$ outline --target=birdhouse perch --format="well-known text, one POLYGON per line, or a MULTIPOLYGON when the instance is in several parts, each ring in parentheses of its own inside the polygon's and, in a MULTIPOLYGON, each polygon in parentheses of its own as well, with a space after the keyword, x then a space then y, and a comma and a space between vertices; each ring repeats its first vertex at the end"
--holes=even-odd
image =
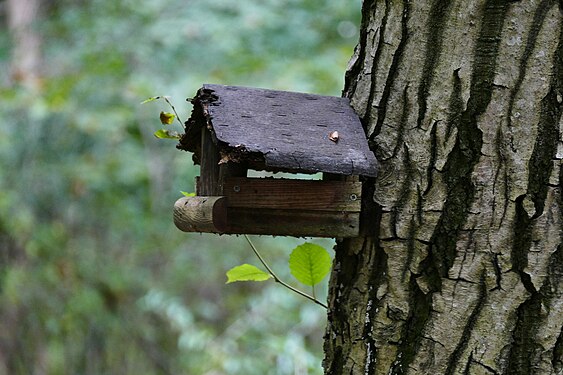
POLYGON ((337 179, 327 177, 335 175, 376 177, 377 162, 369 147, 359 119, 346 98, 233 86, 205 84, 191 101, 194 106, 190 119, 186 122, 185 131, 177 147, 193 153, 193 161, 200 166, 200 176, 196 178, 196 196, 179 198, 174 207, 174 222, 179 229, 188 232, 205 232, 231 234, 257 234, 328 237, 356 237, 359 233, 362 187, 358 177, 337 179), (323 172, 327 178, 316 180, 277 178, 249 178, 246 173, 250 170, 312 174, 323 172))

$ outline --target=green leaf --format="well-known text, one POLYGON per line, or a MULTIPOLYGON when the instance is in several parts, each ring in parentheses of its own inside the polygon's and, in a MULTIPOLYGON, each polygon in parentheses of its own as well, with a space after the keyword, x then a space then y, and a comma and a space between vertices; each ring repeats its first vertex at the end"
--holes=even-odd
POLYGON ((156 97, 151 97, 141 102, 141 104, 143 104, 151 102, 157 100, 161 98, 160 96, 154 96, 156 97))
POLYGON ((311 243, 304 243, 304 244, 297 246, 292 252, 289 259, 289 266, 291 273, 297 280, 306 285, 313 286, 317 284, 329 273, 331 265, 331 258, 328 252, 321 246, 311 243))
POLYGON ((181 137, 179 133, 175 131, 171 131, 164 129, 159 129, 159 130, 153 133, 155 137, 162 139, 180 139, 181 137))
POLYGON ((166 112, 161 111, 159 116, 160 120, 163 125, 171 125, 174 120, 176 116, 172 113, 166 112))
POLYGON ((244 265, 237 266, 231 269, 226 273, 227 279, 228 279, 226 283, 230 283, 240 281, 264 281, 270 279, 272 276, 269 274, 252 265, 246 264, 242 264, 244 265))
POLYGON ((183 191, 181 191, 182 194, 187 197, 191 197, 196 196, 196 193, 194 192, 190 193, 183 191))

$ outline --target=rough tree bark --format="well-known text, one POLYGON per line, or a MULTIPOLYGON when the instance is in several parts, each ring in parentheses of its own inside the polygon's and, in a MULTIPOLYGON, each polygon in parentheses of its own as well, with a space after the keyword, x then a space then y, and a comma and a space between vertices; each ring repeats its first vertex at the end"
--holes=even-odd
POLYGON ((365 202, 365 225, 372 232, 362 237, 337 242, 335 261, 330 283, 328 325, 325 340, 325 369, 328 374, 563 374, 563 117, 563 2, 554 0, 523 1, 481 0, 453 1, 365 0, 361 36, 347 74, 345 92, 363 121, 371 146, 381 164, 378 178, 365 181, 365 192, 374 198, 365 202))

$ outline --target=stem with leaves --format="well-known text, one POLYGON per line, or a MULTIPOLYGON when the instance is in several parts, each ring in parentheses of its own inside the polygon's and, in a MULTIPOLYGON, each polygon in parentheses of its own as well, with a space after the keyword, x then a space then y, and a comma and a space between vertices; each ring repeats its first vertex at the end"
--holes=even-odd
MULTIPOLYGON (((327 309, 328 309, 328 306, 317 299, 313 296, 311 296, 297 289, 286 283, 278 277, 266 262, 260 254, 257 249, 248 236, 249 235, 244 235, 244 237, 247 241, 255 254, 258 258, 262 264, 267 270, 270 275, 271 275, 275 282, 280 283, 281 285, 298 294, 327 309)), ((313 294, 314 292, 314 285, 313 287, 313 294)))
MULTIPOLYGON (((170 107, 174 113, 174 114, 166 112, 160 112, 160 118, 161 124, 165 126, 171 125, 175 118, 183 129, 183 125, 175 108, 167 96, 155 96, 144 100, 141 104, 149 103, 156 100, 163 99, 170 107)), ((165 139, 173 139, 177 140, 181 138, 181 136, 178 132, 162 128, 157 131, 153 134, 158 138, 165 139)))
POLYGON ((162 98, 166 101, 173 111, 175 115, 177 120, 179 123, 181 127, 183 127, 183 123, 182 123, 178 114, 174 106, 169 100, 167 96, 162 96, 162 98))

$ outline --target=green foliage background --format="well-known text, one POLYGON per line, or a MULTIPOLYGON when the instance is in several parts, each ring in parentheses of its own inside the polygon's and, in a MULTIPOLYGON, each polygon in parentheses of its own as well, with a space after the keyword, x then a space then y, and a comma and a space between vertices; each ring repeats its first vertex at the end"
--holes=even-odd
MULTIPOLYGON (((13 83, 7 75, 12 44, 3 13, 0 32, 0 374, 320 374, 325 310, 271 283, 238 283, 225 286, 225 271, 237 264, 257 263, 245 241, 240 237, 187 234, 175 230, 170 211, 181 190, 192 191, 197 169, 191 163, 191 155, 175 150, 173 141, 158 140, 151 135, 159 126, 158 113, 167 109, 164 103, 138 104, 153 95, 170 95, 181 117, 187 117, 191 109, 183 100, 193 95, 202 83, 235 84, 339 95, 346 65, 357 39, 361 1, 269 0, 252 1, 108 0, 63 0, 44 3, 43 21, 36 24, 42 35, 43 60, 40 89, 30 90, 13 83)), ((287 261, 290 251, 302 240, 260 237, 254 240, 280 276, 290 279, 287 261)), ((329 240, 314 241, 330 248, 329 240)))

